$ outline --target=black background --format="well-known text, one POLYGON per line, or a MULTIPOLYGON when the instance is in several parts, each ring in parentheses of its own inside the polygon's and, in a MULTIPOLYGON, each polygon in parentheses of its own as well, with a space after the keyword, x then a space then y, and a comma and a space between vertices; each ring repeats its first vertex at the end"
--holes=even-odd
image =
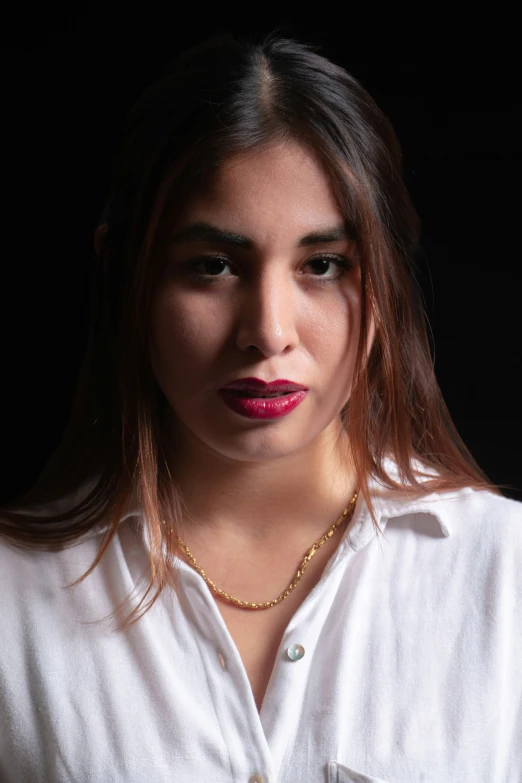
POLYGON ((506 495, 522 500, 522 463, 519 456, 522 428, 520 406, 521 328, 519 224, 521 170, 521 93, 510 51, 459 50, 459 57, 443 52, 405 63, 397 46, 394 61, 377 53, 375 47, 355 52, 333 20, 318 32, 315 21, 290 22, 284 19, 206 21, 204 27, 186 23, 167 29, 163 19, 127 19, 124 25, 94 12, 73 18, 33 17, 20 48, 0 49, 2 108, 2 256, 1 267, 2 437, 4 462, 0 481, 0 502, 10 499, 32 485, 50 452, 56 448, 67 419, 87 338, 89 268, 92 254, 92 235, 104 203, 112 156, 118 147, 126 112, 145 86, 160 75, 162 66, 180 50, 221 28, 238 33, 265 33, 281 22, 286 33, 315 44, 358 78, 390 118, 404 150, 404 175, 423 224, 422 242, 425 255, 420 280, 435 346, 435 370, 452 418, 475 459, 494 482, 510 485, 506 495))

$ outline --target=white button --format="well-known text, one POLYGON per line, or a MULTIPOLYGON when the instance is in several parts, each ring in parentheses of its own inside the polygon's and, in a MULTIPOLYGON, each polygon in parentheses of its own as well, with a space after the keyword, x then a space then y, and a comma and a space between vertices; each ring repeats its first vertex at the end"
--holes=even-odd
POLYGON ((257 774, 253 774, 250 778, 248 783, 264 783, 264 778, 257 774))
POLYGON ((218 652, 218 658, 222 669, 226 671, 227 667, 226 666, 226 662, 224 657, 222 653, 220 652, 218 652))
POLYGON ((287 650, 287 655, 290 660, 295 661, 299 660, 305 655, 305 650, 303 646, 299 644, 292 644, 287 650))

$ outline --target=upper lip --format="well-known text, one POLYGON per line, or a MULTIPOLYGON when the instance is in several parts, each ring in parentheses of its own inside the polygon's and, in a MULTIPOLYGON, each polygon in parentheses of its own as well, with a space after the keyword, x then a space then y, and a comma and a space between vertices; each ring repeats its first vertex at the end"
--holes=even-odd
POLYGON ((243 391, 253 391, 269 393, 279 392, 281 393, 302 390, 307 390, 307 387, 286 379, 279 379, 269 382, 253 377, 249 377, 236 380, 229 383, 221 388, 225 389, 243 391))

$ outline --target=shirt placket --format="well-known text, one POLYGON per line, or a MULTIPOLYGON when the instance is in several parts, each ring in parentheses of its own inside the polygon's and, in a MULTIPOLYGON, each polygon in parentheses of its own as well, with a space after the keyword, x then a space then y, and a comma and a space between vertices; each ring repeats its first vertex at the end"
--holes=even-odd
POLYGON ((183 572, 186 592, 214 705, 230 755, 233 780, 248 783, 278 783, 280 770, 289 741, 295 741, 307 684, 313 673, 314 650, 320 641, 320 635, 342 578, 346 561, 354 552, 345 541, 328 566, 321 579, 299 607, 285 631, 259 714, 247 674, 236 646, 205 582, 197 573, 183 563, 183 572))
POLYGON ((348 547, 343 547, 343 551, 329 564, 321 579, 306 598, 294 615, 285 631, 265 695, 260 715, 264 733, 269 748, 274 772, 278 781, 288 745, 299 741, 299 724, 305 717, 302 709, 308 684, 311 678, 321 674, 314 671, 314 653, 318 644, 324 644, 328 642, 321 639, 321 633, 339 587, 348 559, 355 553, 348 547))
POLYGON ((208 682, 209 692, 225 743, 229 752, 231 779, 235 783, 277 783, 273 768, 271 755, 246 671, 236 646, 216 605, 213 597, 202 577, 182 562, 179 568, 182 576, 183 589, 208 682))

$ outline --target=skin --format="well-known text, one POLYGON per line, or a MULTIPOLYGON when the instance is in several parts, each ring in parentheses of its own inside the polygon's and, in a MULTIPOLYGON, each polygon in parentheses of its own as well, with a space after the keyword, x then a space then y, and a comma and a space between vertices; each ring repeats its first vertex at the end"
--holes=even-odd
MULTIPOLYGON (((340 411, 350 396, 358 334, 360 299, 360 279, 354 244, 348 239, 298 248, 302 235, 343 224, 343 217, 324 172, 307 149, 292 141, 232 157, 217 173, 211 185, 163 223, 156 249, 165 271, 153 298, 149 336, 152 370, 171 407, 164 422, 169 467, 186 503, 187 514, 180 534, 211 578, 223 589, 247 591, 253 562, 264 569, 264 580, 273 571, 280 573, 275 582, 284 588, 304 553, 338 518, 357 488, 346 450, 349 441, 341 426, 340 411), (249 376, 270 380, 285 378, 308 386, 306 399, 286 417, 270 420, 249 420, 228 409, 217 392, 227 382, 249 376), (177 243, 171 240, 182 228, 199 221, 209 222, 222 229, 249 237, 255 246, 250 250, 200 240, 177 243), (217 282, 200 284, 189 273, 186 263, 197 256, 217 254, 227 262, 216 267, 217 282), (325 253, 343 256, 354 264, 351 269, 316 261, 325 253), (230 574, 237 563, 244 564, 245 572, 230 574), (334 282, 320 284, 327 277, 334 282)), ((370 324, 367 352, 374 340, 374 325, 369 312, 370 324)), ((200 262, 197 270, 209 274, 209 267, 200 262)))

